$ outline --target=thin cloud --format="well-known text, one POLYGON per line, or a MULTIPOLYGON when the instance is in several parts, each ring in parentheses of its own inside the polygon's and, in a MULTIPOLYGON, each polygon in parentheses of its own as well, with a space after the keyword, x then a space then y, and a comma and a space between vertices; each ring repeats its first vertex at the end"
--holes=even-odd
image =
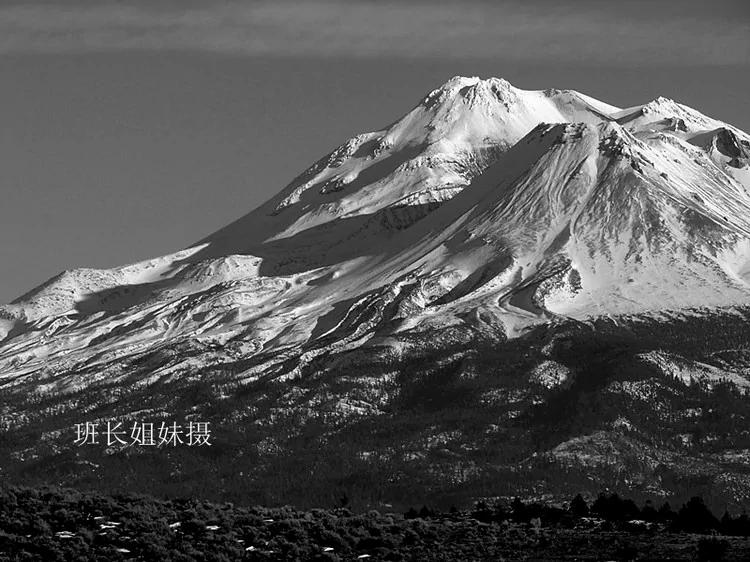
POLYGON ((634 64, 746 64, 750 57, 750 19, 712 6, 703 13, 690 2, 627 3, 581 2, 574 8, 545 0, 533 2, 445 2, 437 0, 416 2, 308 0, 304 2, 276 1, 187 2, 121 2, 115 3, 69 2, 4 5, 0 10, 0 53, 44 53, 143 50, 191 50, 262 56, 433 59, 509 59, 532 62, 545 61, 634 64))

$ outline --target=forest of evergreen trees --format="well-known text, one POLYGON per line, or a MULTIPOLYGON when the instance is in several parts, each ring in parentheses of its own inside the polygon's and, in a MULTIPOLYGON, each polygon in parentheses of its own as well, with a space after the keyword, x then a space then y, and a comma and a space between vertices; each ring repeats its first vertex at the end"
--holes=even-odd
POLYGON ((657 506, 648 501, 641 506, 616 494, 602 494, 588 503, 580 493, 564 506, 521 501, 479 501, 469 510, 451 509, 443 514, 425 506, 409 509, 405 514, 374 511, 356 513, 347 508, 347 497, 340 498, 341 508, 304 510, 290 508, 243 507, 192 500, 160 500, 140 495, 108 495, 48 487, 26 488, 0 486, 0 560, 90 561, 135 560, 193 561, 266 560, 513 560, 528 559, 547 560, 582 559, 643 560, 676 560, 729 561, 750 559, 750 522, 746 513, 714 515, 697 496, 674 510, 667 502, 657 506))

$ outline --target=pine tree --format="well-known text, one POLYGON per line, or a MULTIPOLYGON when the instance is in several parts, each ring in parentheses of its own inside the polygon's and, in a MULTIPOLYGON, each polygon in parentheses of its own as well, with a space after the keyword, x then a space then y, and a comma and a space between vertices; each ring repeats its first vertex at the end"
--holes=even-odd
POLYGON ((570 504, 569 510, 572 515, 579 517, 584 517, 589 515, 589 508, 585 500, 579 492, 573 499, 570 504))

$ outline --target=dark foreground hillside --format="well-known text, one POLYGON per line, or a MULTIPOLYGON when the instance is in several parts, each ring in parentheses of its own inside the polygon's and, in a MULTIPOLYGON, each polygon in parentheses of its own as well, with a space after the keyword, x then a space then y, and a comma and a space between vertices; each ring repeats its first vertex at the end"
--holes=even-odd
POLYGON ((111 496, 52 488, 0 487, 0 560, 90 561, 139 560, 189 561, 272 560, 413 560, 417 561, 524 560, 714 560, 737 561, 750 559, 750 522, 746 514, 715 518, 698 497, 674 511, 667 505, 638 507, 633 501, 602 495, 589 506, 580 495, 564 506, 500 502, 490 505, 480 501, 472 510, 438 514, 425 507, 398 514, 371 511, 357 514, 346 508, 302 511, 292 508, 243 507, 192 500, 158 500, 144 496, 111 496))
MULTIPOLYGON (((465 506, 482 497, 550 497, 567 502, 571 489, 595 495, 601 490, 612 490, 642 502, 651 496, 679 504, 698 494, 716 511, 750 509, 750 309, 721 314, 702 311, 655 321, 643 318, 541 326, 517 338, 501 342, 480 331, 443 330, 416 338, 404 356, 393 356, 386 345, 318 355, 291 378, 271 374, 243 384, 240 374, 250 367, 247 359, 145 386, 136 381, 150 377, 157 367, 150 359, 132 367, 141 374, 132 381, 89 373, 101 386, 53 396, 11 389, 0 394, 0 467, 6 481, 33 487, 53 483, 108 493, 131 492, 170 497, 185 496, 268 506, 333 507, 346 494, 355 509, 407 509, 412 504, 428 504, 447 510, 452 505, 465 506), (130 426, 144 422, 176 422, 186 428, 189 421, 211 422, 211 447, 147 447, 129 446, 75 445, 76 425, 86 422, 130 426)), ((185 361, 191 349, 174 349, 170 361, 185 361)))

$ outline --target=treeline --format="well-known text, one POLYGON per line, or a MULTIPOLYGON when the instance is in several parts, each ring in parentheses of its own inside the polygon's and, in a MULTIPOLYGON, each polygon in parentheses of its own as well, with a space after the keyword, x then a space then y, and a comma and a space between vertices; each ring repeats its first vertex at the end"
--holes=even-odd
POLYGON ((648 503, 640 507, 630 500, 603 494, 589 505, 580 494, 564 507, 525 502, 517 498, 508 504, 479 502, 469 512, 452 509, 447 513, 437 513, 426 507, 410 510, 404 515, 374 511, 355 513, 345 508, 300 510, 294 508, 241 507, 189 499, 160 500, 137 495, 107 495, 52 487, 28 488, 0 485, 0 560, 82 561, 149 560, 226 562, 232 560, 336 561, 349 560, 474 560, 569 559, 574 556, 623 560, 636 559, 641 552, 655 559, 686 560, 697 554, 699 560, 750 560, 750 542, 732 536, 748 536, 747 515, 715 517, 699 498, 693 498, 675 512, 666 504, 656 509, 648 503), (680 535, 679 541, 658 539, 659 534, 679 532, 725 534, 720 538, 698 534, 680 535), (633 525, 640 520, 654 523, 644 530, 633 525))
MULTIPOLYGON (((526 503, 516 497, 510 504, 499 500, 491 505, 484 501, 477 502, 469 513, 476 520, 485 523, 496 523, 511 522, 553 526, 572 527, 583 520, 588 523, 603 522, 611 529, 613 524, 626 524, 631 527, 641 525, 645 528, 656 523, 667 531, 706 534, 716 533, 729 536, 750 537, 750 518, 745 511, 735 516, 726 511, 719 519, 707 506, 700 496, 693 497, 675 511, 667 501, 657 508, 648 500, 640 508, 633 500, 620 497, 617 493, 608 494, 602 493, 589 505, 581 494, 576 495, 567 507, 559 507, 536 502, 526 503)), ((426 519, 446 516, 426 506, 418 510, 412 506, 404 515, 405 519, 426 519)), ((455 507, 447 515, 459 513, 455 507)))

